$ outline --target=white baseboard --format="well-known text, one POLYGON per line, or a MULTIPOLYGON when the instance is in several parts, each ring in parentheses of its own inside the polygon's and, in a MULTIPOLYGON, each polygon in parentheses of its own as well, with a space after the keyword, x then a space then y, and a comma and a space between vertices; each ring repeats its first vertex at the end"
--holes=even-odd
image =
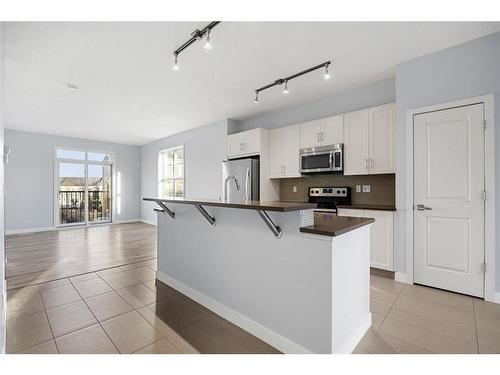
POLYGON ((255 321, 214 300, 209 297, 177 280, 170 277, 158 271, 157 278, 161 281, 178 290, 190 298, 234 324, 266 342, 286 354, 312 354, 309 350, 301 346, 255 321))
POLYGON ((143 223, 149 224, 155 226, 157 226, 157 222, 155 221, 145 220, 141 219, 140 221, 143 223))
POLYGON ((46 231, 50 231, 58 229, 59 228, 53 227, 40 227, 36 228, 31 228, 21 229, 7 230, 5 231, 5 235, 21 234, 28 233, 42 232, 46 231))
MULTIPOLYGON (((6 230, 5 235, 21 234, 41 232, 57 230, 74 229, 80 227, 85 227, 85 225, 80 226, 76 225, 74 226, 70 226, 56 227, 54 226, 50 227, 46 227, 30 228, 22 229, 6 230)), ((135 219, 120 220, 104 223, 90 225, 92 226, 96 226, 109 225, 129 223, 137 222, 141 222, 143 221, 139 218, 135 219)))
POLYGON ((351 354, 355 349, 368 330, 369 330, 372 324, 372 314, 368 313, 362 324, 356 330, 348 341, 342 347, 335 350, 336 353, 351 354))
POLYGON ((121 224, 130 223, 139 222, 143 221, 139 218, 135 219, 131 219, 121 220, 114 221, 111 223, 109 224, 121 224))
POLYGON ((494 302, 498 304, 500 304, 500 292, 496 292, 495 294, 495 298, 494 302))
POLYGON ((395 275, 395 281, 402 282, 400 283, 413 284, 409 282, 408 277, 406 273, 396 272, 395 275))

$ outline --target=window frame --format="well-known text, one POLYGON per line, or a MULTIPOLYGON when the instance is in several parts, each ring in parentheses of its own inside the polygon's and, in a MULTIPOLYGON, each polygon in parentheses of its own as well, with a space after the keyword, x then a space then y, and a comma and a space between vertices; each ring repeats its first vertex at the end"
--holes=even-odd
POLYGON ((186 164, 185 154, 185 150, 184 143, 180 145, 159 150, 157 157, 157 188, 158 198, 165 199, 184 198, 186 190, 185 176, 186 164), (178 150, 182 150, 183 167, 182 168, 182 177, 175 177, 175 164, 172 159, 173 165, 173 177, 167 177, 165 173, 165 178, 162 178, 161 173, 161 158, 163 154, 176 151, 178 150), (174 188, 174 196, 168 196, 165 191, 164 193, 160 187, 164 184, 166 185, 167 181, 172 181, 174 188), (175 194, 175 187, 176 181, 182 181, 183 189, 181 197, 175 194))

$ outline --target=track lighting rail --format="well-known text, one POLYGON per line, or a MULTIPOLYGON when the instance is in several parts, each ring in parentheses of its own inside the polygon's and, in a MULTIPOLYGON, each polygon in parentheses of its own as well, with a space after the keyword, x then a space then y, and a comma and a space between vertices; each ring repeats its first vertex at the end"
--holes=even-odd
MULTIPOLYGON (((328 79, 329 77, 328 69, 332 61, 327 61, 289 76, 284 78, 280 78, 273 82, 267 85, 261 87, 255 90, 255 94, 256 96, 254 101, 257 103, 258 101, 258 94, 263 91, 272 87, 281 85, 285 83, 286 84, 291 80, 316 70, 323 68, 325 69, 325 79, 328 79)), ((288 93, 288 89, 286 87, 286 93, 288 93)))
POLYGON ((174 51, 174 56, 176 56, 196 41, 201 39, 202 38, 221 22, 222 21, 212 21, 206 26, 201 30, 196 29, 191 33, 192 37, 186 42, 184 44, 174 51))

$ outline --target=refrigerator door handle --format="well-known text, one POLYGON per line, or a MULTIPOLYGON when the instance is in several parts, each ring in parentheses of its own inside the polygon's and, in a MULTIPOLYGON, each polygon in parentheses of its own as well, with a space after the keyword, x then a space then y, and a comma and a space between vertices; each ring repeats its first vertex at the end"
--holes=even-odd
POLYGON ((245 191, 246 201, 249 201, 250 199, 249 191, 250 177, 250 167, 247 167, 246 179, 245 184, 245 191))

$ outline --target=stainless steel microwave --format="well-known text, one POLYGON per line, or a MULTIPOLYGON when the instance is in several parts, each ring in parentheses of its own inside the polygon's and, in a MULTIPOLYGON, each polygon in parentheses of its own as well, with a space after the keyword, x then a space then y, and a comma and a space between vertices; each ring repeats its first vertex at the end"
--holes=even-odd
POLYGON ((343 171, 343 144, 336 144, 332 145, 310 148, 300 149, 300 173, 338 172, 343 171))

